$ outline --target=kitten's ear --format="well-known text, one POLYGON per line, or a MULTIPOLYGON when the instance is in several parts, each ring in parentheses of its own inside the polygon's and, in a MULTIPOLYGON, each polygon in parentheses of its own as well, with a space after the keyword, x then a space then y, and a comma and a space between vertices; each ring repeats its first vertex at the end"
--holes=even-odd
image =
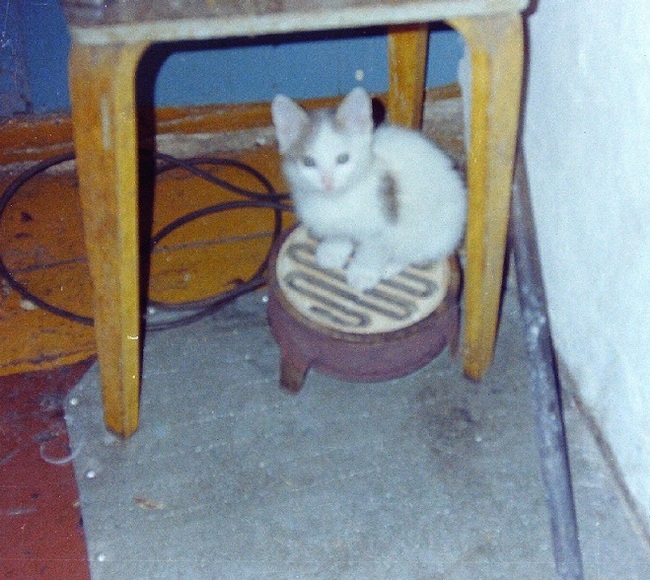
POLYGON ((347 130, 363 133, 371 133, 373 129, 372 108, 372 103, 369 95, 362 87, 357 87, 350 92, 344 99, 339 106, 336 112, 336 120, 347 130))
POLYGON ((299 137, 302 130, 309 120, 307 113, 295 102, 291 99, 283 95, 277 95, 272 102, 271 111, 280 153, 283 154, 292 146, 299 137))

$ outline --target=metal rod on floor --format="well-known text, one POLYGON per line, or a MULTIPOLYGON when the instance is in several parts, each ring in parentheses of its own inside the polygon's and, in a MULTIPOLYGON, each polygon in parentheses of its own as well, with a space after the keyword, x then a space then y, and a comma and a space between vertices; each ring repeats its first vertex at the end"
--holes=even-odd
POLYGON ((542 277, 523 153, 520 148, 514 179, 510 232, 514 255, 520 305, 525 326, 525 342, 531 370, 531 387, 534 413, 536 418, 541 465, 551 523, 556 569, 559 578, 581 580, 583 576, 582 560, 578 536, 576 516, 571 483, 564 425, 562 417, 560 392, 549 325, 542 277))

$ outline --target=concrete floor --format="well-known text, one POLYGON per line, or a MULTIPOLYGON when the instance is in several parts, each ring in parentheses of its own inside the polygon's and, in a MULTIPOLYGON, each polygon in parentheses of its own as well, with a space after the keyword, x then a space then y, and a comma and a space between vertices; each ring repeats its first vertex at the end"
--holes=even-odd
MULTIPOLYGON (((543 579, 555 577, 550 534, 537 456, 518 306, 508 292, 494 365, 480 385, 467 381, 446 352, 419 371, 401 379, 376 384, 350 384, 311 372, 302 393, 294 397, 278 389, 278 352, 266 325, 264 295, 258 292, 238 300, 212 318, 186 328, 150 335, 145 346, 142 427, 126 444, 113 439, 102 427, 96 368, 92 368, 67 401, 67 420, 73 445, 80 450, 75 462, 93 578, 356 578, 543 579)), ((597 579, 650 578, 650 558, 647 546, 633 527, 609 471, 574 404, 564 402, 586 577, 597 579)))

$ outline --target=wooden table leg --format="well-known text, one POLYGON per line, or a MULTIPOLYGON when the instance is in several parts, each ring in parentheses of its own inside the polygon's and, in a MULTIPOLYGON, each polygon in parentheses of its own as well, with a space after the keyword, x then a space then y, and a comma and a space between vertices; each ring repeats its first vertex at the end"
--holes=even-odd
POLYGON ((421 128, 422 121, 429 29, 427 24, 416 24, 407 26, 390 27, 388 37, 388 59, 389 79, 388 102, 387 106, 388 118, 392 123, 417 129, 421 128))
POLYGON ((96 46, 73 45, 70 57, 70 84, 75 147, 86 244, 94 290, 94 310, 96 335, 106 426, 121 437, 129 437, 138 427, 141 349, 140 344, 139 246, 138 241, 138 156, 135 93, 135 72, 145 46, 96 46))
POLYGON ((463 35, 470 49, 472 82, 471 101, 470 143, 468 165, 468 186, 467 265, 465 275, 465 372, 468 377, 479 381, 490 366, 492 360, 499 312, 516 143, 518 131, 523 63, 523 28, 521 15, 515 14, 496 17, 478 17, 454 19, 448 22, 463 35))

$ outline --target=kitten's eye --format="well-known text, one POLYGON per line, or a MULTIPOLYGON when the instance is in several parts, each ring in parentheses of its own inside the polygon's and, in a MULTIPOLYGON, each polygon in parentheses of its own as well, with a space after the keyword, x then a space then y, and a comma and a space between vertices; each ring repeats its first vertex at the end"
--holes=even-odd
POLYGON ((348 162, 350 158, 349 154, 347 153, 342 153, 337 156, 336 160, 337 164, 344 164, 348 162))
POLYGON ((314 167, 316 166, 316 162, 314 158, 310 156, 305 156, 302 161, 304 166, 307 167, 314 167))

